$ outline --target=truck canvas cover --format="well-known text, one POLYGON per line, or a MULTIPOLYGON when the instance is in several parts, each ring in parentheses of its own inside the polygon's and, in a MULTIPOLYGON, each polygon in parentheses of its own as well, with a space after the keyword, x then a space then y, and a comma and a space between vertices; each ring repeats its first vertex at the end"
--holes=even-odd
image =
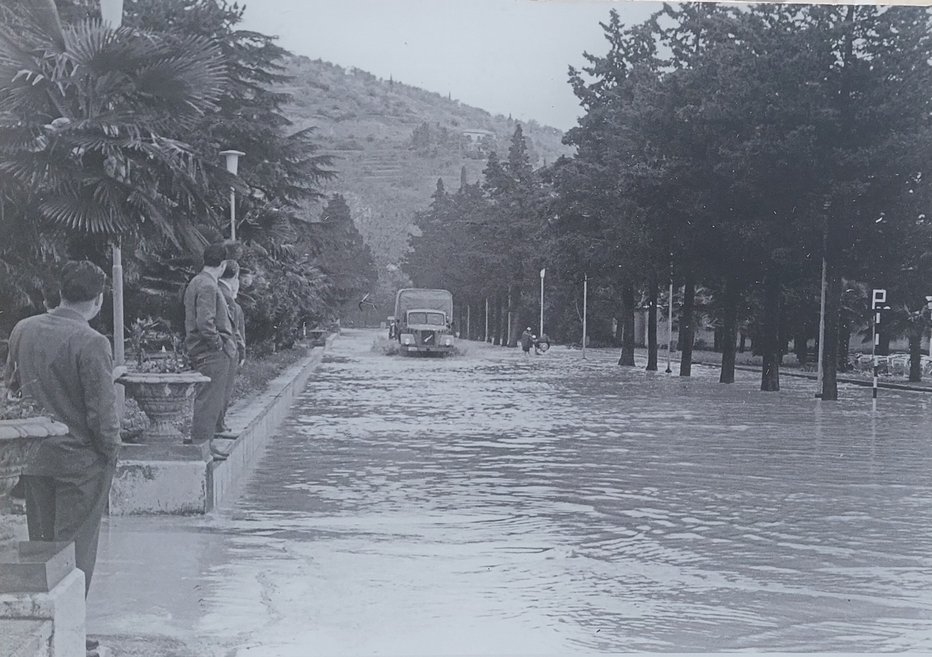
POLYGON ((411 310, 424 309, 438 310, 445 313, 448 322, 452 316, 453 310, 453 300, 452 295, 449 291, 441 289, 411 288, 406 288, 398 291, 396 298, 395 311, 394 315, 399 321, 403 321, 407 312, 411 310))

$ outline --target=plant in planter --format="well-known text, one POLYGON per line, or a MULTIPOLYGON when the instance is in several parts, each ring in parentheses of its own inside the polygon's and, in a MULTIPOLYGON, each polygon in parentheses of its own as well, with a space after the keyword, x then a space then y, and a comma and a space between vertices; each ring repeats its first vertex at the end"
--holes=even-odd
POLYGON ((184 438, 176 425, 189 408, 189 402, 199 385, 208 382, 209 378, 191 369, 185 355, 178 350, 178 342, 167 328, 167 324, 161 319, 137 319, 130 327, 129 339, 135 362, 133 370, 122 375, 117 381, 125 387, 128 394, 134 399, 150 421, 148 428, 142 432, 141 443, 178 443, 184 438), (161 350, 153 352, 146 349, 161 343, 161 350), (166 349, 166 339, 171 346, 171 351, 166 349))

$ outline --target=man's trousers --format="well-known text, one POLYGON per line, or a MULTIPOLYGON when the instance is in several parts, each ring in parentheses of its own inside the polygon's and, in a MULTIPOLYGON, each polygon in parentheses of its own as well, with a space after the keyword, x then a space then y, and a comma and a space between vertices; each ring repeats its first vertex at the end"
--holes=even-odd
POLYGON ((216 430, 218 434, 225 430, 225 417, 231 401, 236 377, 238 369, 238 357, 231 360, 229 368, 226 377, 226 381, 223 407, 217 421, 216 430))
POLYGON ((192 358, 192 364, 197 371, 212 379, 209 383, 202 384, 198 390, 194 399, 191 438, 195 443, 209 440, 214 435, 225 404, 227 383, 231 365, 235 362, 236 356, 230 356, 224 351, 215 351, 192 358))
POLYGON ((74 542, 76 566, 85 573, 85 596, 89 589, 96 561, 101 519, 106 508, 114 470, 113 466, 102 465, 77 473, 52 476, 22 475, 25 488, 28 532, 30 541, 51 541, 74 542))

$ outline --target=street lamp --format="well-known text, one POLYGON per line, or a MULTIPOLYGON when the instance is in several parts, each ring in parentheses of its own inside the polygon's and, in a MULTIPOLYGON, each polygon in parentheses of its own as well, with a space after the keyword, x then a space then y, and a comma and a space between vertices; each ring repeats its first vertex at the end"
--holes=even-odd
POLYGON ((101 0, 100 6, 101 8, 101 16, 103 23, 107 24, 114 29, 121 27, 122 22, 123 8, 124 0, 101 0))
MULTIPOLYGON (((226 158, 226 168, 228 172, 235 176, 238 174, 238 162, 240 157, 245 155, 244 152, 236 150, 226 150, 219 153, 226 158)), ((236 241, 235 206, 235 190, 231 185, 230 192, 230 237, 231 241, 236 241)))

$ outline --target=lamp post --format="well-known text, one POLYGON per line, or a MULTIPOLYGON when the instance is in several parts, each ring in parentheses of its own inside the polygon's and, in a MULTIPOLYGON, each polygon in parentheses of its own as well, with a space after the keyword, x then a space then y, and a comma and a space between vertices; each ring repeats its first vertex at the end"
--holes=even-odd
POLYGON ((539 337, 543 336, 544 328, 544 290, 545 268, 540 269, 540 312, 539 331, 538 335, 539 337))
MULTIPOLYGON (((240 157, 245 155, 244 152, 236 150, 226 150, 219 153, 225 157, 227 171, 235 176, 238 175, 238 162, 240 157)), ((230 192, 230 240, 235 242, 236 238, 235 199, 235 190, 231 185, 230 192)))
POLYGON ((673 335, 672 331, 673 323, 673 305, 674 285, 671 277, 668 296, 668 350, 667 365, 665 373, 672 373, 671 363, 673 346, 673 335))
POLYGON ((582 358, 586 359, 587 328, 587 308, 588 286, 588 276, 587 272, 584 276, 584 288, 583 311, 583 320, 582 324, 583 328, 582 343, 582 358))
MULTIPOLYGON (((123 282, 123 275, 121 245, 119 238, 112 245, 112 273, 113 329, 113 364, 117 367, 125 365, 123 282)), ((102 22, 113 29, 121 28, 123 13, 123 0, 101 0, 101 12, 102 22)), ((123 386, 118 384, 115 387, 117 408, 120 418, 123 414, 125 393, 123 386)))

